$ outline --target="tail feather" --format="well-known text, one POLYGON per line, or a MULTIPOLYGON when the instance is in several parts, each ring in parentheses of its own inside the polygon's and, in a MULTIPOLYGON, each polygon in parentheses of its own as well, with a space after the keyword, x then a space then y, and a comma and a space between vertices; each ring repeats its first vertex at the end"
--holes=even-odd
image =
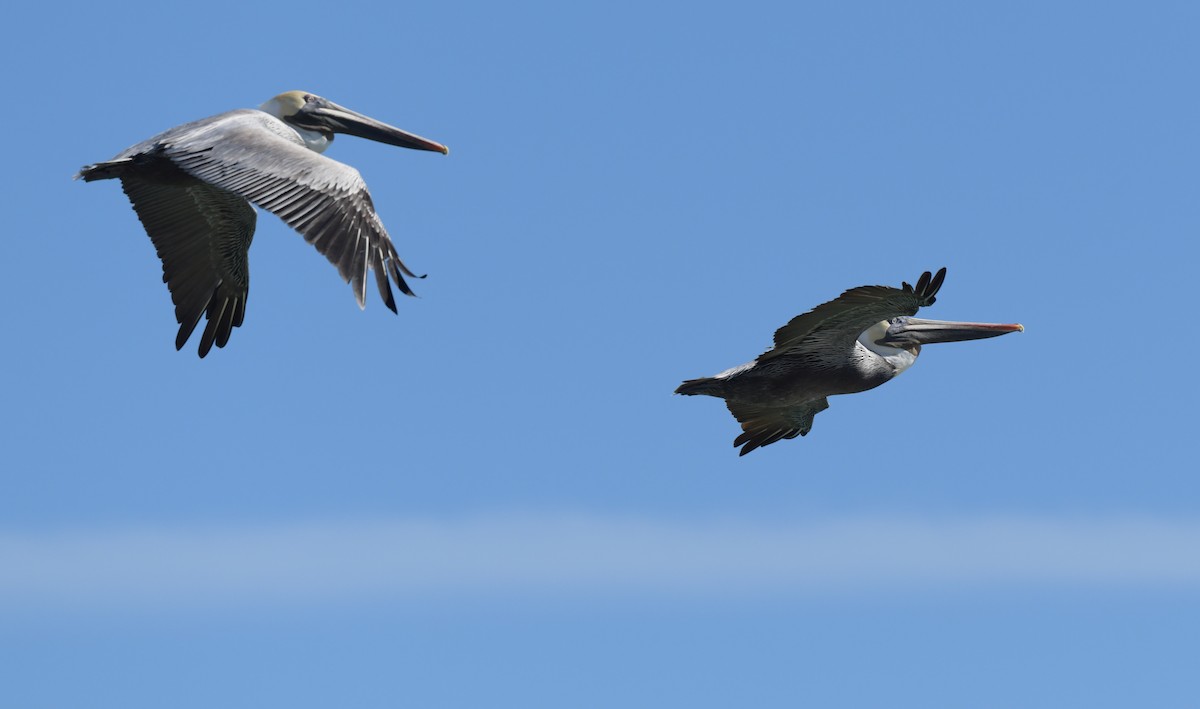
POLYGON ((98 163, 85 166, 73 177, 76 179, 82 179, 86 182, 105 179, 120 177, 126 167, 133 161, 130 157, 122 159, 98 163))
POLYGON ((719 397, 724 397, 724 381, 713 377, 701 377, 703 378, 692 379, 684 381, 674 392, 678 394, 689 395, 707 395, 719 397))

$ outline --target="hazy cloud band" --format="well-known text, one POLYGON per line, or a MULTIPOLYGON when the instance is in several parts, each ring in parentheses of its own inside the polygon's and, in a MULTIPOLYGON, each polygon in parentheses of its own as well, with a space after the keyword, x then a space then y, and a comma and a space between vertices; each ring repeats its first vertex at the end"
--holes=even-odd
POLYGON ((149 528, 67 533, 0 533, 0 604, 9 611, 32 606, 64 607, 272 603, 405 596, 571 596, 640 595, 699 596, 939 588, 977 585, 1064 586, 1200 587, 1200 521, 1106 520, 1063 521, 1016 518, 941 520, 861 518, 798 524, 766 524, 744 521, 670 523, 591 517, 523 516, 447 520, 293 524, 268 527, 149 528))

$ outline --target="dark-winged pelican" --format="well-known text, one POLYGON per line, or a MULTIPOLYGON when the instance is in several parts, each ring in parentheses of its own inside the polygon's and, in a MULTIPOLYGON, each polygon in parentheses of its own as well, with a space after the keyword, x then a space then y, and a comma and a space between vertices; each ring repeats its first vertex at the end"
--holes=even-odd
POLYGON ((364 116, 310 93, 292 90, 272 98, 257 109, 239 109, 178 126, 126 149, 109 161, 86 166, 75 176, 86 181, 118 178, 157 251, 180 325, 176 341, 177 350, 186 343, 203 315, 208 319, 199 347, 200 357, 228 342, 232 329, 243 323, 248 291, 248 251, 257 222, 252 203, 279 216, 333 263, 344 280, 351 284, 359 306, 364 308, 367 272, 372 270, 386 307, 397 312, 388 276, 404 294, 413 295, 403 276, 416 276, 402 263, 376 211, 359 171, 321 155, 338 132, 407 148, 448 153, 447 147, 364 116))
POLYGON ((828 407, 827 396, 862 392, 889 381, 914 363, 923 344, 988 338, 1023 330, 1023 325, 934 321, 911 317, 922 307, 932 305, 947 273, 944 267, 935 275, 925 271, 914 288, 905 282, 902 287, 860 286, 791 320, 774 334, 774 347, 750 363, 735 367, 714 376, 684 381, 675 392, 688 395, 703 394, 722 398, 744 431, 732 443, 742 447, 739 456, 779 440, 804 436, 811 430, 814 416, 828 407))

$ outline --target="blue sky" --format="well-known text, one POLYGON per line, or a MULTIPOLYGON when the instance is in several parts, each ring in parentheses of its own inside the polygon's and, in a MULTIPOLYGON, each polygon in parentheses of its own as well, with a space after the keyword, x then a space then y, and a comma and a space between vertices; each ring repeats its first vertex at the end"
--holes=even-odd
POLYGON ((1188 3, 437 4, 405 6, 206 3, 203 7, 137 3, 24 6, 0 30, 9 94, 7 208, 0 517, 0 684, 15 707, 395 706, 1190 706, 1200 614, 1200 487, 1194 464, 1194 316, 1200 104, 1194 86, 1200 11, 1188 3), (116 184, 72 182, 74 171, 176 124, 261 101, 300 88, 451 146, 446 158, 340 137, 326 155, 359 168, 405 263, 427 276, 393 316, 372 293, 363 313, 329 264, 273 216, 261 215, 251 255, 251 292, 245 325, 204 360, 173 347, 176 325, 155 252, 116 184), (950 273, 929 318, 1024 323, 1023 335, 928 348, 905 376, 867 393, 833 399, 808 436, 738 457, 731 443, 739 428, 717 399, 673 397, 677 382, 752 360, 787 319, 858 284, 897 284, 944 265, 950 273))

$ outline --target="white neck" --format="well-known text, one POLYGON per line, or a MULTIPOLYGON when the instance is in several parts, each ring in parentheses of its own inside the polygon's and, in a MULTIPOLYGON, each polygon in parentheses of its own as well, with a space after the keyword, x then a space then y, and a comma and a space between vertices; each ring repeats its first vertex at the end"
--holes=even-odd
POLYGON ((874 341, 883 337, 886 332, 888 323, 884 321, 868 329, 859 336, 858 341, 861 345, 884 360, 893 367, 895 375, 899 375, 914 363, 917 357, 913 351, 878 344, 874 341))
POLYGON ((319 132, 297 127, 284 120, 284 115, 292 115, 298 106, 286 106, 281 102, 281 98, 287 95, 281 95, 268 100, 259 106, 259 110, 269 114, 279 119, 286 125, 297 133, 304 143, 306 147, 318 153, 323 153, 333 139, 319 132))
POLYGON ((309 130, 289 125, 292 129, 296 131, 304 142, 306 147, 318 153, 323 153, 332 141, 332 139, 321 132, 309 130))
POLYGON ((876 350, 881 357, 893 367, 895 375, 899 375, 913 364, 917 358, 916 354, 909 351, 891 348, 878 348, 891 350, 892 354, 884 354, 876 350))

